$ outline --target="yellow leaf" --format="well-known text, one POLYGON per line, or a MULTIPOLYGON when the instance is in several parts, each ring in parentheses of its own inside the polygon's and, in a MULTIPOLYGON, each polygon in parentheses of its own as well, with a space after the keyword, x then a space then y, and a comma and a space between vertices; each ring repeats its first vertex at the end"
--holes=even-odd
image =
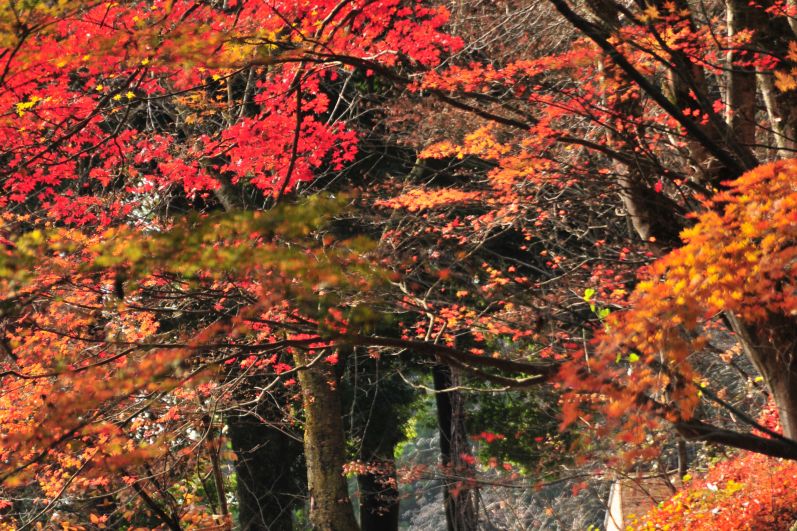
POLYGON ((775 71, 775 84, 778 89, 783 92, 796 89, 797 87, 797 80, 790 74, 779 71, 775 71))
POLYGON ((646 22, 660 18, 660 14, 656 7, 652 6, 648 6, 644 11, 642 16, 640 18, 645 22, 646 22))
POLYGON ((789 50, 787 54, 787 58, 791 61, 793 62, 797 62, 797 41, 791 41, 789 44, 789 50))

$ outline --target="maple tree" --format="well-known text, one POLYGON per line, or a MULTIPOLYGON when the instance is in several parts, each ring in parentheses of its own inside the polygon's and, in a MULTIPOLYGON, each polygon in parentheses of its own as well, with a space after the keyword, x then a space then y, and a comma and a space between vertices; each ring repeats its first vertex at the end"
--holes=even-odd
MULTIPOLYGON (((729 190, 713 197, 722 213, 710 210, 700 216, 698 223, 683 233, 685 245, 652 264, 644 273, 649 278, 639 283, 629 301, 630 310, 610 316, 607 320, 599 352, 605 355, 593 360, 594 378, 587 378, 608 395, 616 397, 607 410, 608 416, 617 417, 631 410, 658 412, 689 437, 700 437, 779 457, 794 458, 792 388, 788 381, 792 326, 794 297, 789 270, 795 251, 793 246, 794 194, 794 160, 763 165, 729 184, 729 190), (773 439, 721 431, 692 417, 702 394, 708 394, 712 400, 723 402, 712 390, 711 382, 692 369, 689 361, 717 336, 718 317, 723 317, 735 331, 764 379, 777 406, 785 437, 768 430, 773 439), (626 356, 632 369, 619 368, 619 361, 626 356), (757 328, 763 323, 780 323, 776 328, 757 328)), ((638 423, 631 414, 625 434, 631 437, 643 437, 645 423, 638 423)), ((747 417, 753 426, 762 427, 747 417)))
MULTIPOLYGON (((523 229, 528 217, 534 216, 536 228, 555 221, 560 232, 573 218, 567 198, 578 191, 582 205, 599 204, 601 191, 586 196, 579 188, 593 182, 616 188, 635 233, 648 244, 592 236, 600 250, 583 254, 567 269, 567 250, 557 256, 546 247, 540 254, 554 256, 548 267, 565 267, 570 281, 593 262, 595 287, 586 284, 585 301, 600 322, 616 307, 640 306, 629 318, 644 316, 662 292, 654 292, 649 299, 626 299, 636 271, 621 264, 636 259, 639 264, 680 245, 679 232, 689 224, 687 215, 713 206, 703 200, 759 163, 755 142, 771 142, 769 153, 789 153, 786 128, 792 126, 779 109, 792 96, 782 67, 790 63, 789 43, 795 38, 780 7, 721 5, 737 17, 722 27, 708 14, 686 4, 664 3, 635 13, 618 4, 588 5, 581 14, 564 2, 552 2, 557 11, 584 34, 561 53, 521 59, 513 58, 504 65, 471 63, 466 70, 457 66, 426 77, 422 88, 446 89, 482 104, 484 125, 458 142, 444 141, 427 146, 421 156, 438 159, 478 157, 494 163, 481 190, 446 190, 424 194, 423 209, 443 203, 486 204, 496 225, 523 229), (537 204, 550 205, 541 195, 546 186, 559 191, 560 206, 525 214, 537 204), (606 258, 616 243, 621 265, 607 269, 606 258), (754 109, 759 89, 769 121, 754 109), (718 29, 729 35, 721 50, 714 38, 718 29), (771 85, 773 76, 785 93, 774 93, 771 85), (719 77, 721 63, 728 73, 719 77), (766 52, 748 44, 767 46, 766 52), (724 95, 712 101, 710 94, 724 95)), ((756 365, 773 364, 766 372, 788 381, 790 310, 771 311, 753 321, 735 314, 739 309, 728 305, 721 308, 756 365)), ((619 354, 639 359, 633 337, 628 343, 610 327, 608 352, 613 363, 620 345, 628 351, 619 354)), ((706 311, 721 297, 721 285, 709 285, 701 300, 692 300, 691 311, 706 311)), ((749 191, 755 198, 783 194, 788 206, 788 185, 767 184, 749 191)), ((793 409, 785 391, 790 385, 765 376, 784 411, 793 409)), ((611 390, 611 377, 596 370, 582 390, 611 390)), ((770 295, 756 298, 767 289, 789 292, 782 283, 762 285, 762 292, 751 295, 750 304, 765 312, 770 295)), ((698 225, 720 242, 726 237, 723 229, 733 226, 728 216, 710 227, 708 222, 698 225)), ((528 227, 522 251, 546 240, 545 230, 528 227)), ((761 260, 763 255, 731 256, 727 267, 746 272, 735 259, 761 260)), ((722 258, 693 242, 707 265, 722 258)), ((391 201, 398 208, 408 208, 416 191, 391 201)), ((700 343, 683 345, 676 357, 695 354, 700 343)), ((790 274, 788 251, 777 267, 785 278, 790 274)), ((777 238, 789 250, 789 233, 776 226, 777 238)), ((661 314, 649 320, 650 334, 663 326, 661 314)), ((581 361, 566 367, 581 374, 592 369, 581 361)), ((633 403, 641 397, 625 388, 615 390, 633 403)), ((685 271, 687 285, 704 273, 685 271)), ((633 375, 634 385, 646 385, 646 375, 633 375)), ((582 223, 582 240, 590 237, 590 223, 582 223)), ((621 401, 613 405, 615 413, 626 410, 621 401)), ((780 216, 787 224, 791 214, 787 208, 780 216)), ((484 266, 492 275, 501 276, 494 266, 484 266)), ((754 238, 749 225, 744 225, 746 238, 754 238)), ((745 445, 729 436, 724 443, 745 445)), ((543 276, 532 287, 549 284, 543 276)), ((683 403, 687 418, 693 404, 683 403)), ((666 298, 657 304, 666 307, 673 302, 666 298)), ((779 178, 791 183, 788 170, 779 178)), ((664 285, 683 288, 677 280, 664 285)), ((659 375, 667 366, 650 371, 659 375)), ((758 170, 771 178, 770 170, 758 170)))
MULTIPOLYGON (((122 489, 133 496, 109 498, 110 507, 89 508, 91 525, 118 526, 121 518, 136 526, 153 519, 169 529, 231 524, 220 466, 225 450, 218 426, 232 394, 242 406, 259 401, 257 387, 241 387, 254 377, 274 378, 292 403, 297 378, 303 394, 308 480, 314 501, 311 517, 320 527, 354 528, 352 509, 338 502, 348 496, 340 470, 345 457, 337 393, 327 383, 338 356, 333 342, 318 336, 319 330, 341 330, 342 315, 327 312, 331 299, 316 310, 319 288, 351 283, 359 260, 344 247, 364 248, 352 239, 337 251, 334 236, 318 247, 307 234, 334 210, 312 202, 306 209, 271 210, 267 217, 214 217, 212 210, 251 211, 274 205, 301 183, 342 168, 355 158, 357 133, 345 125, 340 81, 370 74, 363 67, 430 66, 460 43, 438 30, 447 18, 445 9, 397 2, 102 3, 9 5, 4 11, 3 85, 4 191, 2 202, 7 249, 4 319, 6 352, 4 478, 9 488, 34 488, 48 504, 8 521, 10 526, 30 527, 41 517, 50 518, 60 499, 122 489), (192 485, 185 471, 194 468, 213 485, 192 485), (201 213, 199 220, 180 221, 186 209, 201 213)), ((65 516, 59 526, 81 525, 65 516)))
MULTIPOLYGON (((576 355, 561 375, 574 392, 565 404, 565 423, 623 417, 622 439, 642 443, 652 430, 662 433, 657 414, 673 422, 683 436, 793 459, 790 423, 785 419, 785 434, 772 440, 713 426, 693 417, 696 403, 707 398, 736 414, 740 413, 711 388, 711 378, 694 372, 684 360, 712 355, 711 339, 734 335, 740 348, 722 355, 728 361, 743 350, 760 371, 785 418, 793 410, 791 366, 794 326, 792 312, 780 300, 790 300, 792 238, 787 228, 793 215, 790 197, 793 175, 786 166, 766 167, 728 185, 763 160, 792 153, 793 123, 782 110, 791 106, 792 29, 789 9, 780 4, 693 6, 683 2, 633 6, 640 11, 613 2, 589 3, 578 10, 563 2, 552 2, 556 10, 587 38, 572 37, 558 54, 534 51, 524 56, 499 55, 513 46, 502 41, 491 61, 454 65, 425 77, 418 90, 444 90, 460 99, 457 108, 480 117, 478 128, 471 124, 441 142, 437 133, 420 140, 425 183, 410 182, 403 194, 382 204, 419 215, 419 230, 410 237, 430 232, 479 250, 511 233, 520 235, 510 252, 493 251, 477 271, 489 279, 479 290, 496 296, 489 303, 513 301, 503 316, 504 333, 512 334, 516 353, 528 360, 530 353, 517 343, 519 337, 533 338, 537 357, 560 360, 576 355), (640 284, 640 293, 629 298, 638 266, 681 245, 679 233, 691 224, 690 216, 708 209, 723 210, 724 201, 735 203, 724 216, 708 217, 687 233, 688 246, 649 270, 654 279, 671 264, 675 273, 658 282, 640 284), (617 192, 638 241, 607 223, 607 189, 617 192), (435 169, 434 160, 464 169, 470 180, 451 183, 435 169), (583 340, 606 326, 606 341, 596 354, 583 340), (784 259, 772 262, 760 245, 766 235, 784 259), (775 281, 746 273, 766 262, 775 281), (585 401, 604 404, 598 415, 574 405, 585 401), (690 330, 696 315, 715 318, 698 322, 709 331, 690 330), (738 193, 705 200, 729 185, 738 193), (685 302, 667 295, 669 289, 684 290, 685 302), (768 217, 774 202, 785 207, 768 217), (727 24, 715 17, 727 8, 727 24), (633 311, 605 319, 628 306, 633 311), (727 237, 738 226, 740 239, 727 237), (518 295, 518 286, 531 288, 518 295)), ((487 312, 464 312, 458 303, 449 302, 462 332, 487 324, 487 312)), ((475 270, 455 259, 446 273, 448 281, 457 270, 467 279, 475 270)), ((446 264, 445 250, 429 254, 446 264)), ((756 425, 749 415, 740 415, 748 425, 756 425)), ((519 6, 514 17, 527 13, 519 6)))

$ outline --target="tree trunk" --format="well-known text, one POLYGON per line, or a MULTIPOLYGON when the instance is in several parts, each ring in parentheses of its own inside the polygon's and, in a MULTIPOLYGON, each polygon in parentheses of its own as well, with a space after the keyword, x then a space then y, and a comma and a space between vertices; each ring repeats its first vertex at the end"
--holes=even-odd
POLYGON ((256 415, 236 415, 227 419, 230 440, 237 457, 235 465, 237 477, 237 492, 240 529, 250 531, 292 531, 292 512, 301 493, 301 488, 295 477, 301 457, 301 444, 276 428, 264 423, 256 415))
POLYGON ((359 442, 359 458, 368 468, 358 476, 360 524, 363 531, 398 531, 399 519, 399 501, 394 457, 396 445, 405 438, 403 427, 411 415, 411 405, 417 394, 392 370, 389 360, 373 358, 356 354, 358 350, 352 350, 352 355, 340 358, 346 360, 342 391, 348 402, 344 401, 345 407, 350 413, 351 431, 348 435, 355 444, 359 442))
MULTIPOLYGON (((669 75, 669 86, 671 99, 681 109, 687 109, 705 114, 708 118, 708 124, 702 127, 704 133, 711 142, 726 149, 740 165, 744 169, 751 169, 759 164, 750 147, 734 134, 733 130, 713 108, 707 77, 703 67, 694 62, 684 50, 670 50, 671 68, 669 75)), ((717 187, 723 181, 740 176, 736 171, 725 167, 711 152, 706 145, 697 139, 691 137, 686 140, 695 171, 693 178, 696 182, 717 187)), ((683 13, 691 13, 691 8, 687 0, 675 0, 675 5, 683 13)), ((654 0, 654 5, 662 11, 668 10, 664 0, 654 0)), ((686 17, 692 30, 697 30, 690 14, 686 17)))
POLYGON ((785 117, 780 107, 772 76, 768 73, 757 73, 757 78, 759 86, 766 109, 771 132, 777 147, 776 153, 778 158, 787 158, 793 155, 794 143, 788 138, 784 121, 785 117))
MULTIPOLYGON (((677 245, 681 242, 679 234, 683 226, 682 219, 678 219, 679 206, 662 193, 655 192, 646 182, 639 165, 631 165, 613 161, 613 165, 619 187, 619 194, 632 227, 639 237, 645 242, 653 238, 661 245, 677 245)), ((620 97, 631 90, 634 86, 608 59, 602 58, 598 69, 604 74, 605 86, 611 85, 611 90, 605 90, 603 96, 603 105, 615 111, 618 115, 638 117, 642 113, 637 99, 620 97)), ((608 127, 606 137, 608 147, 628 145, 628 139, 618 132, 608 127)))
POLYGON ((476 530, 478 526, 478 518, 474 487, 468 483, 470 468, 462 459, 461 455, 470 453, 464 422, 464 406, 461 394, 456 391, 444 391, 455 386, 455 379, 450 367, 446 365, 436 365, 433 369, 433 374, 440 439, 441 461, 445 476, 455 476, 457 480, 447 477, 444 486, 444 506, 448 531, 465 531, 476 530))
MULTIPOLYGON (((341 403, 337 387, 338 382, 333 372, 326 363, 314 365, 298 373, 302 391, 305 418, 304 435, 304 446, 310 501, 310 520, 314 528, 319 531, 354 531, 358 530, 348 492, 346 479, 343 475, 343 466, 346 460, 346 452, 341 403)), ((305 354, 297 353, 294 357, 297 366, 304 365, 309 361, 305 354)))
POLYGON ((687 443, 682 437, 678 436, 677 443, 678 466, 679 480, 683 480, 684 477, 687 473, 689 464, 688 459, 687 443))
POLYGON ((773 315, 764 323, 751 326, 744 323, 736 316, 730 315, 729 320, 741 343, 744 351, 754 364, 765 381, 778 410, 784 436, 797 441, 797 323, 795 319, 784 316, 773 315))
MULTIPOLYGON (((787 16, 786 19, 792 32, 794 37, 797 37, 797 20, 792 16, 787 16)), ((793 0, 786 0, 786 4, 789 10, 793 10, 797 8, 797 1, 793 0)))
MULTIPOLYGON (((756 77, 755 70, 750 67, 740 67, 733 64, 746 58, 736 49, 732 49, 727 52, 728 71, 727 75, 728 81, 726 101, 726 119, 736 140, 743 145, 752 149, 755 143, 756 131, 756 77)), ((752 29, 755 10, 751 9, 745 0, 727 0, 726 8, 727 18, 727 28, 729 39, 743 31, 752 29)))

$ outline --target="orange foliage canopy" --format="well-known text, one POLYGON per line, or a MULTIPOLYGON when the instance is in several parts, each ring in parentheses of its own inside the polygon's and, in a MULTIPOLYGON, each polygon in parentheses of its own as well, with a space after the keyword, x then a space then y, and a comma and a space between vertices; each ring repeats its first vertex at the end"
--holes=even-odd
POLYGON ((607 318, 596 358, 570 363, 561 372, 576 391, 568 396, 565 423, 573 422, 585 402, 599 402, 610 418, 626 418, 624 433, 629 440, 642 441, 646 422, 639 422, 653 407, 673 421, 690 419, 701 395, 702 380, 690 364, 689 357, 703 348, 712 336, 712 327, 723 312, 733 313, 746 323, 753 324, 772 315, 793 316, 797 313, 794 266, 797 255, 797 160, 787 160, 764 165, 727 184, 729 188, 706 203, 707 210, 699 216, 696 224, 682 233, 685 245, 652 264, 643 273, 644 277, 628 300, 629 310, 615 313, 607 318), (647 396, 668 404, 659 409, 650 400, 639 400, 639 396, 647 396), (584 394, 599 389, 600 396, 584 394))

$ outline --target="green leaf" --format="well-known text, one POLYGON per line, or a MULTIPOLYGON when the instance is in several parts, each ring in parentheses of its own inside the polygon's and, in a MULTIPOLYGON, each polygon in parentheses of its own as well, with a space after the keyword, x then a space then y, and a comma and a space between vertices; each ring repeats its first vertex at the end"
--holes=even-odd
POLYGON ((596 292, 596 290, 592 288, 588 288, 584 290, 583 300, 586 302, 590 302, 591 298, 592 299, 596 292))
POLYGON ((639 355, 635 353, 631 353, 628 357, 628 361, 631 363, 636 363, 640 359, 639 355))

